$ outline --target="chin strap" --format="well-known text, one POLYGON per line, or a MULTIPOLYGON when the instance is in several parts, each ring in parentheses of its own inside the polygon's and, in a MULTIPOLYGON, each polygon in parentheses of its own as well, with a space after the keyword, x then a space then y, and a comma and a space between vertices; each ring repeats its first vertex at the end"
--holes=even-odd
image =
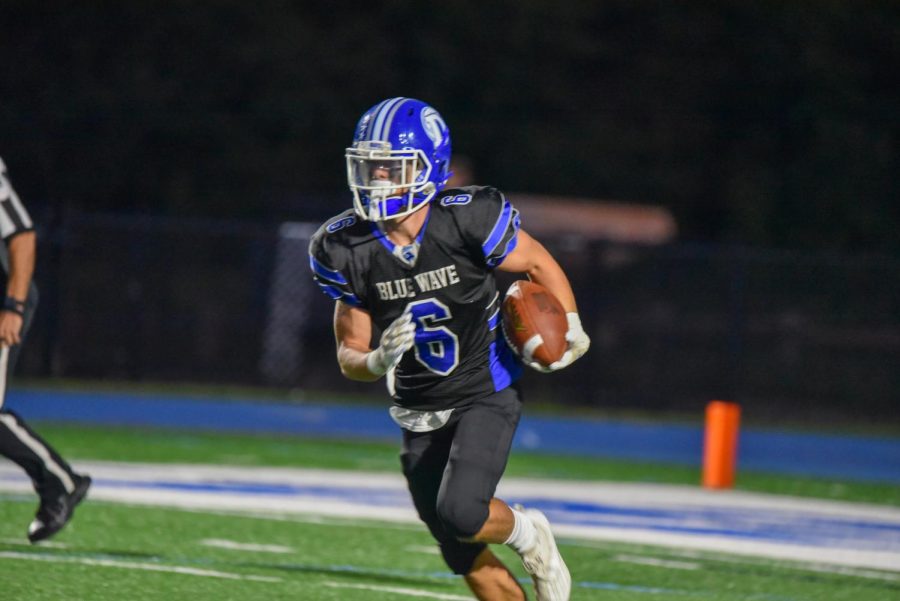
MULTIPOLYGON (((387 190, 373 190, 369 192, 369 200, 366 218, 370 221, 381 221, 406 215, 414 212, 424 207, 434 196, 437 192, 437 186, 432 182, 427 182, 412 198, 413 202, 419 202, 414 208, 410 209, 410 201, 408 192, 400 195, 390 195, 387 190), (383 214, 384 209, 387 205, 388 201, 394 198, 400 199, 406 201, 405 210, 397 215, 387 216, 383 214), (421 200, 417 199, 416 196, 420 196, 421 200)), ((396 185, 389 182, 385 182, 385 188, 396 185)))

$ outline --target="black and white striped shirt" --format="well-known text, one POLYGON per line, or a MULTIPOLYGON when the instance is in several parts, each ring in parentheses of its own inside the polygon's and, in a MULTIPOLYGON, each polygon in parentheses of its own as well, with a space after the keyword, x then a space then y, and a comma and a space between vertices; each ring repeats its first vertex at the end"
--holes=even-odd
POLYGON ((0 157, 0 238, 6 240, 16 234, 34 229, 33 223, 30 216, 10 183, 7 173, 5 164, 0 157))
MULTIPOLYGON (((7 243, 11 237, 20 233, 34 230, 34 225, 30 216, 12 186, 7 175, 5 163, 0 157, 0 238, 7 243)), ((9 255, 7 246, 4 242, 0 247, 0 290, 5 291, 9 269, 9 255)), ((26 321, 36 305, 38 296, 35 284, 33 279, 30 283, 26 301, 26 321)))

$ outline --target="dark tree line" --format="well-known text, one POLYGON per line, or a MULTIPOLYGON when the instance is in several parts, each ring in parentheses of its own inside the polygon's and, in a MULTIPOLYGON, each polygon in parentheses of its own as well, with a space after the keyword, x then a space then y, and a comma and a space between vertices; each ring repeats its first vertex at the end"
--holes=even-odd
POLYGON ((259 1, 110 2, 79 0, 46 2, 0 1, 0 149, 22 194, 47 207, 260 220, 320 218, 346 205, 342 152, 360 112, 384 96, 404 95, 422 98, 438 107, 451 126, 456 150, 472 158, 478 180, 511 191, 572 195, 666 205, 675 213, 685 238, 798 248, 900 252, 900 4, 894 1, 668 2, 663 0, 446 2, 314 3, 259 1))

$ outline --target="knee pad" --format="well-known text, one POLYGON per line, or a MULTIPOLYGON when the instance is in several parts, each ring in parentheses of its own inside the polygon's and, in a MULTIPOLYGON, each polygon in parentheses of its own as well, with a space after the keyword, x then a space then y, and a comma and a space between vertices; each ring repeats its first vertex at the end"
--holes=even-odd
MULTIPOLYGON (((458 535, 449 531, 432 506, 428 511, 420 512, 420 517, 425 523, 438 545, 445 563, 456 575, 465 575, 470 572, 477 557, 488 546, 483 543, 469 543, 459 540, 458 535)), ((482 526, 478 526, 473 535, 482 526)))
POLYGON ((455 575, 467 575, 471 570, 478 555, 488 546, 483 543, 466 543, 455 540, 439 543, 440 551, 445 562, 455 575))
POLYGON ((488 517, 489 513, 488 505, 471 496, 446 494, 439 497, 437 505, 437 515, 445 530, 454 537, 461 540, 469 539, 473 536, 482 528, 488 517))

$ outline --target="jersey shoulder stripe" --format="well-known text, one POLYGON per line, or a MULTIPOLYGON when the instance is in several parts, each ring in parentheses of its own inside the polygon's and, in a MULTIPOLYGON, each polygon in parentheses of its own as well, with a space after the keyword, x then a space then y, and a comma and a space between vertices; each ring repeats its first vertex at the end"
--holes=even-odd
POLYGON ((331 298, 358 307, 365 306, 364 296, 354 289, 349 274, 352 258, 350 249, 353 245, 353 238, 359 237, 362 225, 351 209, 340 214, 324 223, 311 238, 309 248, 309 265, 314 280, 325 294, 331 298))
POLYGON ((310 266, 316 277, 320 278, 339 285, 345 285, 349 283, 344 276, 338 271, 328 268, 313 256, 309 256, 310 266))
POLYGON ((363 304, 356 295, 340 287, 327 284, 319 280, 314 278, 322 291, 328 296, 334 300, 339 300, 348 304, 359 307, 363 304))
POLYGON ((520 226, 520 218, 518 210, 503 196, 503 207, 493 230, 489 238, 483 246, 486 264, 492 268, 498 266, 517 245, 520 226))
POLYGON ((518 240, 518 232, 520 228, 520 218, 517 210, 513 209, 510 222, 507 223, 506 228, 501 238, 500 243, 489 253, 486 252, 486 261, 489 266, 494 267, 498 266, 506 257, 510 253, 516 248, 518 240), (505 240, 505 245, 502 244, 505 240))

